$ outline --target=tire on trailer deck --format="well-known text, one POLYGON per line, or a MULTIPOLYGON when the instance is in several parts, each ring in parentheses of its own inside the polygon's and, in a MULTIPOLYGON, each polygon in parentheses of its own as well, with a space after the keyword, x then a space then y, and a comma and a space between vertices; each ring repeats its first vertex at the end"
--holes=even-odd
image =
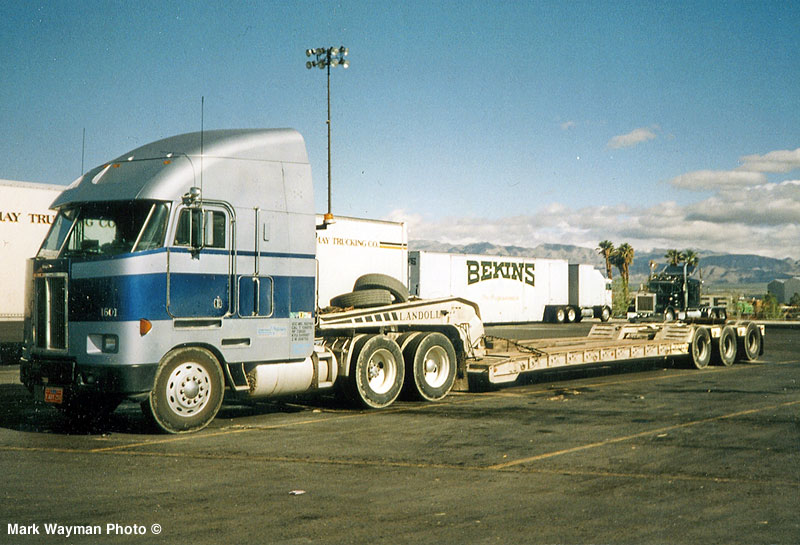
POLYGON ((731 366, 734 362, 737 355, 737 342, 735 330, 730 326, 724 326, 721 331, 719 337, 713 342, 712 351, 712 360, 716 365, 731 366))
POLYGON ((353 291, 358 292, 363 290, 376 289, 380 289, 388 291, 394 297, 394 302, 399 303, 408 301, 409 297, 409 293, 407 288, 400 280, 388 275, 377 273, 369 273, 361 276, 355 281, 353 291))
POLYGON ((711 358, 711 338, 708 328, 698 327, 691 342, 690 353, 692 362, 697 369, 703 369, 707 367, 711 358))
POLYGON ((366 335, 357 341, 353 349, 350 372, 345 383, 350 399, 367 408, 383 408, 392 404, 400 394, 403 385, 405 373, 405 367, 402 354, 399 347, 395 341, 383 335, 366 335))
POLYGON ((564 307, 560 306, 554 308, 552 316, 555 323, 562 324, 566 321, 566 311, 564 307))
POLYGON ((745 335, 738 339, 738 360, 755 361, 761 353, 762 343, 763 341, 760 329, 755 323, 751 322, 747 324, 745 335))
POLYGON ((204 348, 194 347, 186 347, 173 350, 164 357, 159 365, 149 399, 142 403, 142 410, 148 410, 155 424, 163 431, 176 434, 197 431, 205 427, 213 420, 220 408, 224 395, 224 378, 221 367, 213 354, 204 348))
POLYGON ((602 323, 603 322, 607 322, 610 320, 611 316, 611 309, 607 306, 603 306, 600 312, 600 316, 599 317, 602 323))
POLYGON ((362 290, 339 295, 332 298, 330 302, 331 306, 343 308, 366 308, 389 305, 392 303, 392 295, 387 290, 381 289, 362 289, 362 290))
POLYGON ((429 332, 418 335, 405 347, 404 354, 406 369, 405 392, 411 397, 428 401, 434 401, 442 399, 448 394, 454 383, 456 372, 457 362, 456 353, 450 340, 443 334, 436 332, 429 332))
POLYGON ((567 306, 565 309, 565 323, 572 323, 576 322, 578 314, 577 313, 575 307, 571 306, 567 306))

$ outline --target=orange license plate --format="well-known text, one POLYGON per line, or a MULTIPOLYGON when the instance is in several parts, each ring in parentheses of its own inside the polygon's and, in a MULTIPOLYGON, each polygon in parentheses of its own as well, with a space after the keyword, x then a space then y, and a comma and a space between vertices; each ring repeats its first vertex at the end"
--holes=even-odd
POLYGON ((44 401, 48 403, 61 404, 63 403, 63 388, 59 387, 45 387, 44 392, 44 401))

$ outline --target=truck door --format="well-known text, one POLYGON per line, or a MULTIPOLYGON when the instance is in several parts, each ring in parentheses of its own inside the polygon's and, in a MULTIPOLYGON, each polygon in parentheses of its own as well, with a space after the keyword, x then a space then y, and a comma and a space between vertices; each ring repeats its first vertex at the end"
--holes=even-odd
POLYGON ((176 215, 172 244, 168 247, 167 309, 170 315, 177 318, 211 317, 216 319, 231 313, 231 280, 233 272, 232 248, 234 247, 231 212, 223 206, 181 207, 176 215))

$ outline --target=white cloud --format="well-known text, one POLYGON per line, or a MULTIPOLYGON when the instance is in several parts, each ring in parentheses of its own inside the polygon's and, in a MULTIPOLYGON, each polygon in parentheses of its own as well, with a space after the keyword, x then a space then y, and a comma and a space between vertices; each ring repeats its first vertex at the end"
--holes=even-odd
POLYGON ((752 253, 778 258, 800 258, 800 180, 725 191, 708 199, 687 205, 666 201, 653 206, 635 208, 627 205, 586 207, 575 209, 556 202, 546 205, 529 215, 503 218, 454 217, 430 218, 397 210, 390 214, 390 219, 407 222, 410 239, 434 240, 452 244, 483 242, 532 248, 543 243, 560 243, 595 248, 599 240, 608 239, 619 243, 628 241, 636 250, 647 250, 657 247, 687 247, 731 253, 752 253))
POLYGON ((566 122, 560 124, 562 130, 568 130, 578 125, 575 121, 566 121, 566 122))
POLYGON ((800 168, 800 148, 793 150, 779 150, 770 152, 762 156, 758 155, 749 155, 741 157, 740 160, 743 164, 740 168, 747 171, 767 172, 776 173, 785 173, 800 168))
POLYGON ((670 185, 679 188, 713 191, 712 197, 684 205, 670 200, 649 206, 622 204, 574 208, 559 202, 545 204, 526 215, 501 218, 471 217, 429 217, 397 210, 390 214, 389 219, 408 222, 409 239, 424 239, 456 244, 483 242, 532 248, 542 243, 560 243, 595 248, 599 240, 609 239, 617 243, 628 242, 637 250, 668 247, 691 248, 732 253, 752 253, 778 258, 800 259, 800 180, 789 180, 776 183, 768 182, 765 173, 794 164, 794 152, 771 152, 761 156, 746 156, 741 159, 755 170, 740 169, 727 171, 705 170, 687 173, 671 180, 670 185))
POLYGON ((649 128, 637 128, 629 133, 615 136, 608 142, 608 148, 617 149, 631 147, 646 141, 654 139, 658 136, 649 128))
POLYGON ((701 170, 678 176, 669 181, 672 186, 685 189, 695 190, 722 189, 728 187, 745 187, 766 183, 766 176, 759 172, 751 172, 735 170, 727 171, 701 170))

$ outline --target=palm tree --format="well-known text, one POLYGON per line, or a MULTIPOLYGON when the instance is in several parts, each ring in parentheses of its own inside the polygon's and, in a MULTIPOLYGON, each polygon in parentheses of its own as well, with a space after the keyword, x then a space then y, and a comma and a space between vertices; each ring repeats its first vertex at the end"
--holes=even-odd
POLYGON ((669 249, 664 257, 668 260, 668 264, 676 266, 682 262, 684 258, 684 254, 679 251, 680 250, 674 249, 669 249))
POLYGON ((619 269, 622 280, 624 299, 627 302, 629 298, 629 290, 628 292, 630 264, 632 265, 634 258, 634 249, 629 243, 622 243, 615 251, 612 257, 615 266, 619 269))
POLYGON ((686 250, 683 254, 683 261, 685 261, 688 267, 696 267, 699 262, 699 256, 692 250, 686 250))
POLYGON ((604 258, 607 275, 608 280, 613 280, 612 271, 612 256, 614 252, 614 246, 612 242, 608 240, 601 241, 596 249, 600 255, 604 258))
POLYGON ((622 243, 617 249, 614 254, 615 256, 615 264, 619 270, 624 283, 627 284, 629 280, 629 275, 630 267, 633 263, 634 257, 634 249, 629 243, 622 243))

